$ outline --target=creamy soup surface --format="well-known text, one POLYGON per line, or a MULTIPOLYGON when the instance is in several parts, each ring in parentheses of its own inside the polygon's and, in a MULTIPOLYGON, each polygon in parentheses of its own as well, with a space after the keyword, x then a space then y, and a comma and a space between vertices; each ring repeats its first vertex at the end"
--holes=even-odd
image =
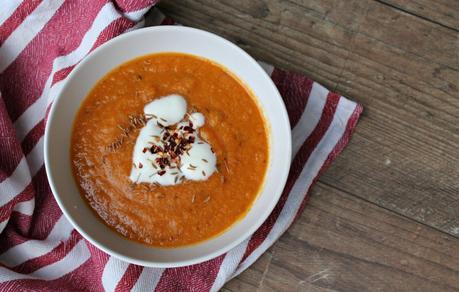
POLYGON ((125 63, 111 71, 98 82, 86 98, 74 122, 72 137, 71 158, 74 176, 82 195, 91 207, 107 225, 127 238, 153 246, 176 247, 196 243, 218 235, 244 216, 257 196, 263 184, 269 161, 268 131, 262 114, 251 92, 233 75, 217 64, 195 56, 175 53, 166 53, 145 56, 125 63))

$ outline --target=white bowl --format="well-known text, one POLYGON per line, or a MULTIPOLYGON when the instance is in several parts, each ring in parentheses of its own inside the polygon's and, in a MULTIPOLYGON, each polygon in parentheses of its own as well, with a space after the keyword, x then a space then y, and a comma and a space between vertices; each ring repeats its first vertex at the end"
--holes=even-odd
POLYGON ((159 26, 137 30, 118 37, 104 44, 93 52, 74 68, 60 94, 54 102, 48 118, 45 135, 45 163, 49 182, 53 193, 60 207, 67 218, 80 233, 93 244, 107 253, 128 262, 151 267, 175 267, 195 264, 218 256, 228 251, 246 239, 264 222, 275 206, 281 194, 288 176, 291 158, 291 139, 289 119, 281 96, 270 78, 254 59, 237 46, 218 36, 201 30, 178 26, 159 26), (127 61, 143 55, 161 52, 182 52, 204 57, 223 65, 239 77, 256 94, 270 128, 270 161, 265 182, 261 192, 245 217, 219 236, 194 245, 176 248, 162 248, 150 247, 124 238, 113 231, 98 218, 82 198, 72 175, 70 157, 70 143, 73 121, 82 102, 97 81, 115 67, 127 61))

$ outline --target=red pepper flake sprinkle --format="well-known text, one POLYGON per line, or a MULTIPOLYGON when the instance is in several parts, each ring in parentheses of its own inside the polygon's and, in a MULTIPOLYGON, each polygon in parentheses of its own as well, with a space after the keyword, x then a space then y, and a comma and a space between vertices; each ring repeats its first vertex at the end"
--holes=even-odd
MULTIPOLYGON (((163 176, 166 172, 166 168, 172 169, 181 167, 182 163, 180 157, 184 153, 188 155, 193 143, 195 143, 196 139, 194 126, 192 122, 188 120, 188 125, 176 127, 165 126, 158 121, 159 120, 166 122, 168 121, 153 115, 146 115, 146 117, 155 118, 157 124, 161 129, 160 136, 154 135, 150 136, 157 142, 161 142, 161 147, 152 142, 148 143, 153 145, 149 148, 144 148, 142 152, 145 153, 149 151, 153 154, 157 155, 155 161, 150 161, 153 167, 160 170, 156 174, 163 176)), ((172 172, 171 175, 175 175, 175 183, 186 180, 184 176, 180 176, 178 172, 172 172)), ((190 164, 187 168, 191 170, 197 170, 197 166, 190 164)), ((140 162, 138 168, 144 167, 140 162)), ((197 144, 205 144, 201 141, 198 141, 197 144)), ((206 164, 209 160, 202 159, 206 164)), ((203 176, 206 176, 205 171, 202 171, 203 176)))

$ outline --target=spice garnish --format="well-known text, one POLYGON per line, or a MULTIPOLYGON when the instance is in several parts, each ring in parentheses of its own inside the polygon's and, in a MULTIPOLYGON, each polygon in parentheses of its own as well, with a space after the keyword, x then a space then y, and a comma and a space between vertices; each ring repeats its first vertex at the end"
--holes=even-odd
MULTIPOLYGON (((129 135, 129 132, 135 129, 138 124, 145 123, 153 118, 152 123, 156 123, 161 133, 150 133, 148 138, 144 143, 150 144, 142 149, 142 153, 150 152, 155 157, 151 159, 147 159, 155 170, 155 175, 163 176, 166 173, 174 176, 174 184, 186 181, 186 177, 181 172, 183 166, 192 171, 197 171, 199 166, 191 164, 185 165, 182 162, 182 155, 187 155, 191 156, 190 151, 194 143, 203 144, 207 144, 198 138, 198 131, 192 121, 190 114, 187 114, 189 120, 173 126, 165 126, 162 122, 169 122, 164 118, 152 114, 146 114, 140 119, 135 116, 129 116, 131 123, 131 127, 127 129, 119 126, 125 136, 129 135)), ((205 163, 210 163, 210 159, 200 158, 205 163)), ((143 164, 139 163, 140 164, 133 166, 137 168, 143 168, 143 164)), ((206 177, 207 173, 201 169, 202 176, 206 177)))
POLYGON ((144 115, 148 118, 149 116, 149 118, 153 118, 157 119, 157 116, 153 114, 146 114, 144 115))
POLYGON ((122 132, 122 133, 119 138, 118 138, 113 142, 109 145, 105 147, 109 152, 113 152, 120 148, 124 141, 124 139, 128 137, 132 131, 133 131, 137 128, 144 126, 146 122, 146 118, 142 115, 130 115, 128 116, 129 122, 129 126, 124 128, 120 125, 116 125, 122 132))

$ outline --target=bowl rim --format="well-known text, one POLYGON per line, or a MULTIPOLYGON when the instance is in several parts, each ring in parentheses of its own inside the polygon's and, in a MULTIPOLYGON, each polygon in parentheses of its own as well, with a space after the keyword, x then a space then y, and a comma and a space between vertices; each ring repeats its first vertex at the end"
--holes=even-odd
MULTIPOLYGON (((213 33, 203 30, 184 26, 170 25, 161 25, 143 28, 124 33, 106 42, 91 52, 79 62, 65 79, 65 83, 52 103, 45 128, 44 141, 44 160, 47 177, 52 193, 65 217, 80 234, 92 244, 106 253, 119 259, 126 262, 148 267, 165 268, 170 268, 186 266, 201 263, 219 256, 226 253, 248 238, 263 224, 274 209, 280 199, 290 171, 292 150, 291 131, 289 118, 285 104, 277 88, 271 78, 255 59, 242 49, 233 43, 226 39, 213 33), (58 108, 57 105, 62 96, 71 82, 75 74, 95 57, 98 53, 115 44, 129 38, 134 35, 140 34, 151 33, 152 31, 175 32, 179 31, 184 32, 197 33, 221 42, 225 45, 243 55, 269 83, 274 96, 275 94, 282 105, 278 110, 283 121, 285 134, 288 139, 281 142, 285 144, 285 155, 286 161, 283 165, 278 179, 281 190, 273 194, 272 198, 269 205, 265 207, 265 211, 260 215, 258 220, 249 226, 240 237, 212 252, 186 260, 179 261, 157 262, 135 258, 118 252, 105 245, 85 232, 84 228, 71 216, 66 206, 56 188, 50 159, 49 129, 58 108)), ((231 229, 234 225, 226 229, 223 233, 231 229)), ((208 58, 218 64, 220 62, 208 58)), ((192 246, 201 244, 200 241, 192 246)))

